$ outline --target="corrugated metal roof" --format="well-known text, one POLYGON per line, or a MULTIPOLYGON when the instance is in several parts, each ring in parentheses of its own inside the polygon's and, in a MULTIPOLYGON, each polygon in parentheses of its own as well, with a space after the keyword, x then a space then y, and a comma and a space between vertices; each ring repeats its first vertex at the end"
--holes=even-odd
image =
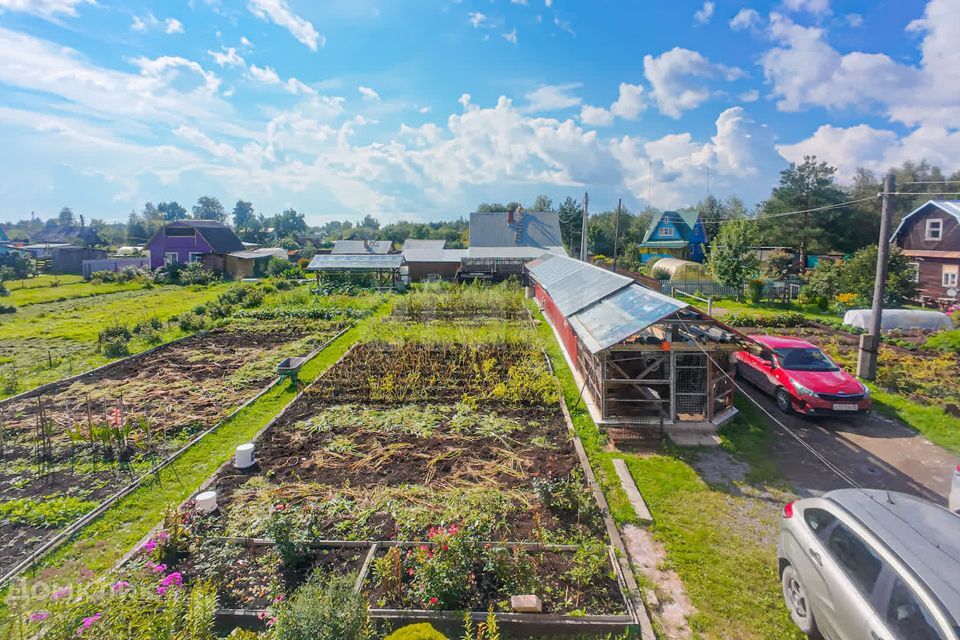
POLYGON ((337 240, 331 253, 337 255, 388 254, 392 247, 392 242, 389 240, 337 240))
POLYGON ((952 215, 960 224, 960 200, 930 200, 917 208, 905 216, 903 218, 898 226, 891 236, 892 239, 896 239, 907 221, 913 216, 931 205, 938 208, 944 212, 952 215))
POLYGON ((587 308, 568 318, 572 326, 591 353, 597 353, 627 339, 642 330, 688 306, 674 299, 636 284, 632 284, 625 288, 596 302, 587 308))
POLYGON ((564 256, 567 254, 562 246, 539 247, 479 247, 471 246, 467 251, 466 259, 488 259, 493 258, 516 259, 533 259, 538 258, 546 254, 552 254, 564 256))
POLYGON ((421 249, 404 249, 403 255, 406 262, 433 263, 459 263, 463 257, 467 255, 467 249, 423 248, 421 249))
POLYGON ((544 248, 562 246, 558 214, 554 212, 525 212, 521 215, 515 214, 515 220, 520 219, 519 224, 509 224, 509 213, 473 212, 470 216, 469 229, 470 247, 539 247, 544 248), (518 238, 518 227, 520 232, 518 238))
POLYGON ((408 239, 404 241, 403 250, 405 252, 409 250, 421 250, 430 249, 439 250, 445 248, 446 240, 426 239, 408 239))
POLYGON ((405 260, 401 254, 372 255, 370 254, 350 255, 321 254, 314 256, 306 270, 318 271, 333 270, 365 270, 388 269, 399 269, 405 260))
POLYGON ((546 289, 560 312, 566 317, 615 292, 631 284, 632 279, 575 259, 559 256, 554 256, 529 269, 530 273, 539 284, 546 289))

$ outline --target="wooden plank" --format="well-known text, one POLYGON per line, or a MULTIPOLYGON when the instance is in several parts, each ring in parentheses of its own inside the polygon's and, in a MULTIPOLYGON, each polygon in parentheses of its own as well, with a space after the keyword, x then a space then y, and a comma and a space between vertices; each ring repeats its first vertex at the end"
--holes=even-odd
POLYGON ((653 523, 653 518, 626 465, 625 461, 621 458, 613 458, 613 465, 629 501, 639 519, 644 522, 653 523))
POLYGON ((376 553, 379 547, 378 543, 374 543, 370 547, 363 564, 359 572, 355 583, 354 590, 356 593, 360 593, 364 583, 368 574, 376 553))

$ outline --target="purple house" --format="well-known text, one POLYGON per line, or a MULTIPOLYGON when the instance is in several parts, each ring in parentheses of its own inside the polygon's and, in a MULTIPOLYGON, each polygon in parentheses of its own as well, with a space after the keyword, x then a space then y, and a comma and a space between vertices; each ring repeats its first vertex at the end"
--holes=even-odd
POLYGON ((169 264, 184 264, 192 262, 200 262, 203 256, 208 255, 222 256, 245 249, 244 245, 231 229, 218 221, 206 220, 179 220, 165 224, 146 244, 145 250, 149 252, 151 269, 156 269, 169 264))

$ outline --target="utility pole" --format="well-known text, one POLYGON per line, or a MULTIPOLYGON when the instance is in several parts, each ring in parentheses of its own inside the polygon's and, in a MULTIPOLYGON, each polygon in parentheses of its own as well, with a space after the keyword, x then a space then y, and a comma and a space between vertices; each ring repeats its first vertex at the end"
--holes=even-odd
POLYGON ((580 256, 580 260, 586 262, 588 259, 588 211, 589 195, 585 192, 583 204, 581 237, 580 256))
POLYGON ((882 198, 881 220, 876 271, 876 275, 869 331, 860 337, 860 345, 858 357, 857 376, 867 380, 874 380, 876 376, 878 351, 879 349, 883 303, 888 272, 889 240, 889 230, 893 206, 891 194, 895 192, 895 176, 891 173, 885 177, 882 198))
POLYGON ((612 267, 612 271, 616 272, 617 262, 618 246, 620 215, 622 203, 622 199, 618 199, 618 204, 616 214, 615 224, 614 247, 612 267))

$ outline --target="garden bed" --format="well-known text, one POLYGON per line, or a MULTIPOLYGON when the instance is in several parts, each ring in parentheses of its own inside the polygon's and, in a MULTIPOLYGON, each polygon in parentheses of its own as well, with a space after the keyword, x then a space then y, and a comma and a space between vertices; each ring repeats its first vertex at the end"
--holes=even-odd
POLYGON ((340 328, 337 324, 319 321, 295 328, 232 326, 158 348, 151 353, 126 359, 76 378, 0 403, 0 418, 3 466, 0 470, 0 566, 6 571, 65 527, 95 508, 99 503, 139 477, 166 456, 179 449, 255 395, 275 379, 275 363, 285 355, 305 355, 330 338, 340 328))
MULTIPOLYGON (((307 566, 317 547, 372 548, 359 583, 376 616, 391 619, 413 613, 440 616, 442 611, 493 611, 511 617, 510 596, 535 592, 545 603, 541 619, 555 622, 596 615, 621 629, 633 620, 621 589, 620 569, 608 545, 603 517, 590 490, 542 354, 521 345, 397 345, 367 343, 358 345, 284 411, 256 440, 255 466, 241 470, 227 464, 207 485, 217 492, 218 511, 192 527, 182 558, 165 569, 182 572, 187 582, 199 578, 197 557, 223 540, 259 538, 271 560, 247 565, 255 583, 276 585, 267 598, 291 595, 280 577, 291 567, 307 566), (513 389, 499 397, 490 390, 499 386, 513 389), (549 393, 541 386, 540 375, 550 381, 549 393), (383 380, 390 374, 403 385, 383 380)), ((134 557, 132 566, 159 555, 171 529, 169 523, 134 557)), ((241 608, 224 613, 231 618, 252 620, 257 608, 249 598, 241 608)), ((192 519, 190 502, 181 517, 192 519)))

